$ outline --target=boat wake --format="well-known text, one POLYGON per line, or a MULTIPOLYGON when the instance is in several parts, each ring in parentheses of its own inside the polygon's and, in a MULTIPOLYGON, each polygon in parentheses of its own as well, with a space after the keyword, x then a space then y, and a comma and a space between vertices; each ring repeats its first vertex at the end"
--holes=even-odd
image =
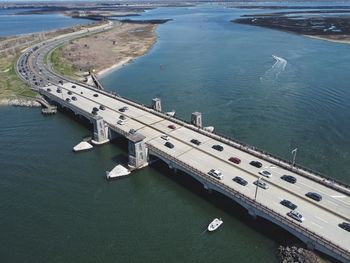
POLYGON ((266 71, 264 75, 259 79, 263 80, 268 79, 274 78, 272 79, 277 79, 280 73, 284 71, 287 65, 287 60, 281 57, 275 56, 277 55, 272 55, 272 56, 275 60, 275 62, 270 69, 266 71))

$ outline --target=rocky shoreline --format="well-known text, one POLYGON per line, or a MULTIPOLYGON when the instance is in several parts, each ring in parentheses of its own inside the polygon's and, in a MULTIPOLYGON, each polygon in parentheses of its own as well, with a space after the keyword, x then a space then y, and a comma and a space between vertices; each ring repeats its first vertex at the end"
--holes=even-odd
POLYGON ((0 105, 4 106, 8 106, 25 107, 41 107, 41 104, 38 102, 33 98, 11 98, 9 99, 1 99, 0 101, 0 105))
POLYGON ((293 263, 297 262, 300 263, 320 263, 325 262, 319 258, 314 252, 307 250, 306 249, 294 246, 280 246, 278 249, 278 255, 280 259, 280 262, 285 263, 293 263))

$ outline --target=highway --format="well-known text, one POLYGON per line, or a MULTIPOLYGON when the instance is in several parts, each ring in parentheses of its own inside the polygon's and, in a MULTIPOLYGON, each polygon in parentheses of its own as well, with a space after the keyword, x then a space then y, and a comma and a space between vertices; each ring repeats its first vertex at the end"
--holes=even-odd
POLYGON ((212 136, 203 132, 199 133, 196 129, 174 119, 157 114, 151 109, 141 105, 137 105, 123 98, 76 83, 71 82, 53 73, 49 66, 44 63, 45 54, 61 43, 79 35, 77 34, 64 39, 60 39, 40 45, 36 50, 21 57, 17 64, 17 71, 22 78, 44 94, 48 93, 56 101, 60 101, 64 107, 79 108, 87 118, 93 117, 92 112, 93 107, 99 108, 102 104, 105 109, 99 109, 98 113, 112 130, 121 131, 126 134, 133 129, 146 136, 146 145, 154 147, 184 163, 206 174, 212 169, 219 169, 223 174, 223 179, 218 181, 228 187, 254 200, 257 191, 256 202, 266 206, 289 221, 299 224, 335 245, 339 246, 350 254, 350 232, 338 227, 339 223, 350 221, 350 196, 342 191, 338 191, 298 173, 272 163, 226 143, 221 139, 212 136), (280 203, 285 198, 298 206, 297 210, 302 214, 305 219, 301 224, 286 215, 291 210, 280 203), (322 196, 322 200, 318 202, 304 196, 308 192, 316 192, 322 196), (260 178, 269 185, 268 189, 258 188, 252 183, 260 178), (281 179, 281 175, 293 175, 298 182, 292 184, 281 179), (245 186, 241 185, 231 180, 236 176, 240 176, 249 183, 245 186), (165 146, 165 140, 160 137, 165 134, 169 136, 169 141, 175 146, 171 149, 165 146), (26 66, 31 78, 27 78, 19 70, 26 66), (238 165, 227 160, 231 157, 238 157, 241 161, 238 165), (270 179, 258 173, 263 170, 269 171, 272 175, 270 179), (250 161, 259 161, 262 165, 261 169, 251 165, 250 161), (224 147, 223 151, 216 150, 211 147, 218 144, 224 147), (192 138, 201 141, 200 145, 191 144, 192 138), (125 123, 118 124, 121 115, 126 117, 125 123), (124 112, 118 110, 125 106, 129 108, 124 112), (38 81, 33 81, 33 75, 38 81), (168 126, 175 125, 174 129, 168 126))

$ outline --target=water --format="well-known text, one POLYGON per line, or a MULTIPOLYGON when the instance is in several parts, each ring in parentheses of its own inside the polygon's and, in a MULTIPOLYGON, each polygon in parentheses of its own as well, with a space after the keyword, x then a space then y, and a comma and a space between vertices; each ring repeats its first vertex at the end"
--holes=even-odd
MULTIPOLYGON (((42 116, 39 109, 29 109, 2 107, 0 111, 0 208, 0 262, 250 262, 277 262, 276 254, 279 243, 292 238, 284 232, 261 220, 253 221, 243 209, 219 195, 206 193, 200 186, 183 174, 174 174, 161 163, 145 168, 122 180, 109 183, 104 180, 104 173, 118 163, 126 162, 127 145, 123 139, 84 153, 74 154, 70 149, 91 131, 67 115, 42 116), (203 231, 214 217, 223 217, 224 226, 212 235, 203 231)), ((190 113, 197 110, 202 111, 205 124, 214 126, 219 131, 288 158, 292 149, 299 147, 297 161, 349 183, 349 113, 349 46, 308 39, 300 36, 254 27, 233 24, 228 21, 241 14, 250 11, 203 6, 195 8, 163 9, 146 12, 144 17, 157 18, 175 18, 172 22, 159 26, 157 43, 148 54, 101 80, 106 87, 123 95, 147 104, 156 96, 161 97, 164 109, 175 109, 180 117, 189 119, 190 113), (284 60, 277 63, 272 54, 284 60)))
POLYGON ((59 14, 52 14, 30 15, 14 15, 18 12, 26 11, 26 9, 0 9, 0 36, 5 36, 38 32, 53 30, 58 28, 74 26, 74 25, 91 23, 91 20, 85 19, 73 19, 69 17, 59 14))

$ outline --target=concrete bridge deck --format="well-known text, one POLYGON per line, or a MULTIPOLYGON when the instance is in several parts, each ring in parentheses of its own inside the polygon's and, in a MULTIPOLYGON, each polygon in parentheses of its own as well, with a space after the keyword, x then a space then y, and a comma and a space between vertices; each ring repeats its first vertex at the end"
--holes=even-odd
MULTIPOLYGON (((45 97, 63 107, 71 109, 76 114, 81 115, 92 121, 95 126, 95 133, 105 133, 104 138, 108 139, 117 134, 127 137, 131 128, 145 136, 144 141, 150 155, 154 155, 167 163, 169 167, 183 170, 201 182, 206 188, 218 191, 228 196, 246 208, 253 215, 261 216, 279 225, 294 234, 309 245, 344 262, 350 261, 350 233, 338 227, 338 223, 350 221, 350 198, 348 186, 331 182, 311 172, 296 168, 283 160, 261 153, 249 147, 208 132, 139 104, 97 89, 71 82, 52 73, 49 68, 44 68, 40 75, 44 74, 54 80, 61 79, 64 83, 38 88, 40 93, 45 97), (304 222, 298 223, 286 215, 290 210, 279 203, 282 199, 287 199, 298 205, 298 209, 305 218, 304 222), (252 183, 260 177, 259 170, 267 170, 272 173, 272 177, 263 179, 271 186, 266 190, 259 188, 255 201, 256 186, 252 183), (223 180, 217 180, 207 174, 210 169, 218 169, 223 172, 224 176, 223 180), (320 193, 323 198, 320 202, 313 201, 304 195, 310 191, 320 193), (297 178, 297 184, 291 184, 279 179, 284 174, 292 175, 297 178), (231 180, 236 176, 240 176, 249 182, 247 186, 242 186, 231 180), (165 146, 165 140, 160 137, 164 134, 168 135, 175 148, 171 149, 165 146), (255 168, 248 163, 253 160, 263 163, 262 169, 255 168), (240 164, 235 164, 227 160, 232 156, 238 157, 242 160, 240 164), (215 144, 223 145, 224 149, 221 153, 211 147, 215 144), (93 107, 99 108, 102 104, 105 110, 99 110, 97 116, 92 114, 93 107), (123 124, 117 124, 121 114, 127 117, 127 121, 123 124), (199 147, 190 142, 191 138, 201 141, 199 147), (129 107, 127 111, 121 113, 118 109, 125 106, 129 107), (169 125, 174 125, 175 129, 169 128, 169 125)), ((35 69, 46 66, 42 60, 46 51, 51 49, 60 42, 56 41, 52 46, 48 44, 37 50, 40 54, 28 60, 33 73, 39 76, 35 69)))

